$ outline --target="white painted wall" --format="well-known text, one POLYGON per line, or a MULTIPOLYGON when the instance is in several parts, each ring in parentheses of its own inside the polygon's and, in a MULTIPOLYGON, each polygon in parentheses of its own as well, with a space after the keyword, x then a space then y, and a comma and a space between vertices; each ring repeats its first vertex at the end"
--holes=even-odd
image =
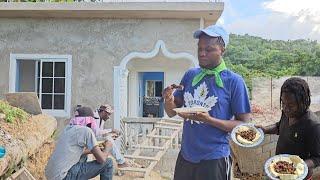
POLYGON ((127 65, 129 72, 128 83, 128 101, 129 99, 128 108, 128 113, 129 117, 139 117, 139 103, 139 99, 138 94, 139 90, 138 73, 141 72, 164 72, 164 87, 165 87, 174 83, 179 84, 184 73, 191 67, 194 67, 190 60, 184 59, 175 59, 177 60, 170 59, 161 55, 150 59, 134 59, 130 61, 127 65))

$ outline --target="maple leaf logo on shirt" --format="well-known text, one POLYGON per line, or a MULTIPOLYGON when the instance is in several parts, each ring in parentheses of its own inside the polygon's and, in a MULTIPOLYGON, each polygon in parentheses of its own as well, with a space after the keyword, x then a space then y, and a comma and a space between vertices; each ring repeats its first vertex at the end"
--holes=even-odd
MULTIPOLYGON (((184 95, 185 106, 188 107, 203 107, 209 110, 211 110, 211 109, 217 102, 218 97, 213 96, 207 97, 208 93, 208 89, 206 83, 204 82, 194 90, 194 95, 192 96, 193 95, 189 92, 185 92, 184 95)), ((203 123, 195 120, 190 120, 188 119, 186 120, 191 122, 191 124, 196 123, 198 124, 203 123)))

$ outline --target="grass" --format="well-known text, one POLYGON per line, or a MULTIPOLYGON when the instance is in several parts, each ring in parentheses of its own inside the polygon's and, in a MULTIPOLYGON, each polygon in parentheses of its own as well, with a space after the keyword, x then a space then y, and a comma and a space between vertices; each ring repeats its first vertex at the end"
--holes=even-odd
POLYGON ((29 118, 29 114, 27 113, 23 110, 19 108, 13 107, 8 103, 0 100, 0 113, 6 114, 5 115, 5 121, 9 123, 13 123, 14 121, 19 120, 23 122, 27 120, 29 118))

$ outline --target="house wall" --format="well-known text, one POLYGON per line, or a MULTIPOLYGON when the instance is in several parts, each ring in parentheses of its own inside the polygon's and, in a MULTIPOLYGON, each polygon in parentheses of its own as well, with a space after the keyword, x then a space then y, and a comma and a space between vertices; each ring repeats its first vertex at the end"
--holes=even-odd
POLYGON ((164 41, 168 50, 172 52, 187 52, 196 55, 196 41, 192 36, 193 31, 199 28, 199 20, 193 20, 145 19, 55 19, 16 19, 2 18, 0 21, 0 99, 9 89, 9 65, 10 53, 29 54, 67 54, 72 55, 72 105, 72 109, 78 104, 88 105, 94 107, 102 103, 113 103, 113 67, 119 65, 122 59, 131 52, 148 52, 152 50, 156 42, 160 39, 164 41))
MULTIPOLYGON (((129 99, 128 109, 128 113, 130 117, 139 117, 139 108, 143 108, 138 106, 139 102, 138 95, 138 88, 139 90, 138 81, 138 72, 164 72, 164 88, 172 84, 179 84, 186 70, 193 66, 192 65, 191 61, 186 59, 180 59, 172 60, 161 55, 147 60, 138 59, 134 59, 128 63, 127 67, 129 71, 128 99, 129 99)), ((141 107, 143 105, 140 103, 141 107)))

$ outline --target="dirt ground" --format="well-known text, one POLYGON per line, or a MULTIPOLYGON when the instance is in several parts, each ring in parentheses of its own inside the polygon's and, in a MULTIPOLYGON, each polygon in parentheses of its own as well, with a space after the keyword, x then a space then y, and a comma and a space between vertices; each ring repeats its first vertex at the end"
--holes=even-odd
MULTIPOLYGON (((38 153, 29 158, 25 165, 26 167, 35 178, 39 180, 44 180, 44 172, 45 166, 54 148, 54 142, 53 140, 49 140, 49 141, 45 143, 38 153)), ((249 180, 258 180, 265 179, 262 174, 248 174, 242 173, 235 168, 234 175, 236 178, 234 179, 249 180)), ((144 178, 139 178, 139 174, 135 173, 125 172, 123 176, 120 176, 114 175, 114 179, 117 180, 135 180, 142 179, 144 178)), ((254 123, 264 122, 265 124, 265 120, 269 118, 268 117, 262 116, 261 117, 257 117, 257 115, 262 114, 264 114, 263 109, 258 107, 254 107, 253 110, 256 117, 255 120, 257 120, 261 119, 262 120, 254 123)), ((144 179, 157 180, 165 180, 169 178, 163 178, 158 172, 152 171, 150 175, 150 177, 144 179)), ((320 174, 316 174, 316 176, 312 179, 320 179, 320 174)), ((97 177, 92 180, 96 180, 100 178, 97 177)), ((5 129, 9 129, 8 127, 4 127, 5 129)), ((270 114, 270 112, 267 113, 270 114)), ((32 129, 27 129, 30 130, 32 129)))
POLYGON ((44 173, 45 167, 49 158, 53 151, 55 146, 53 140, 49 140, 48 142, 43 145, 41 149, 37 153, 30 157, 28 161, 26 163, 26 167, 34 177, 35 179, 40 180, 44 180, 45 178, 44 173))
MULTIPOLYGON (((53 140, 49 140, 49 141, 45 143, 38 153, 34 155, 27 161, 25 165, 26 167, 35 178, 35 179, 40 180, 45 180, 44 173, 45 166, 54 148, 54 142, 53 140)), ((235 171, 234 176, 235 174, 235 179, 248 180, 261 180, 265 178, 260 174, 245 174, 238 171, 235 171)), ((122 176, 120 176, 114 175, 114 180, 140 180, 145 179, 140 177, 139 178, 139 174, 135 173, 124 172, 126 173, 122 176)), ((168 180, 168 178, 161 177, 161 176, 158 172, 152 171, 149 177, 145 178, 147 180, 168 180)), ((318 174, 313 178, 316 180, 316 179, 320 179, 320 174, 318 174)), ((99 178, 97 177, 93 179, 91 180, 98 180, 99 178)))

